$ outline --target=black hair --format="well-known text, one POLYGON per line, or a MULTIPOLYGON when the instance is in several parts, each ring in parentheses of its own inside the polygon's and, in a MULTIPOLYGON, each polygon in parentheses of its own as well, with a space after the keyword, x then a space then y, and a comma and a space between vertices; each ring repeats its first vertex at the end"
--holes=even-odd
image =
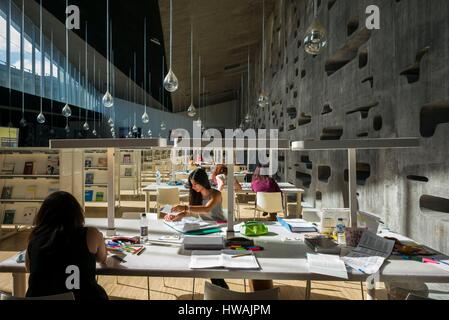
POLYGON ((201 185, 203 187, 208 190, 212 189, 208 176, 206 172, 203 168, 199 168, 195 170, 189 175, 188 183, 190 191, 190 197, 189 201, 190 205, 202 205, 202 201, 203 199, 201 193, 195 191, 192 187, 192 179, 197 184, 201 185))
POLYGON ((49 195, 44 201, 36 216, 34 223, 35 227, 31 234, 29 239, 30 241, 36 238, 42 239, 46 239, 46 245, 42 249, 54 248, 58 245, 66 245, 70 243, 76 231, 80 228, 84 226, 84 212, 76 198, 69 193, 60 191, 49 195))

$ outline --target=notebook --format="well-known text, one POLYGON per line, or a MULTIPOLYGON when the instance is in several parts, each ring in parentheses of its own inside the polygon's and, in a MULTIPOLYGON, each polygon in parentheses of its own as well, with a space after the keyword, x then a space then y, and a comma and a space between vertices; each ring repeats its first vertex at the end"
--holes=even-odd
POLYGON ((166 221, 164 219, 164 223, 168 226, 174 229, 179 232, 183 233, 187 233, 199 231, 204 231, 210 229, 216 229, 226 225, 224 224, 213 221, 205 221, 198 219, 192 218, 188 217, 190 218, 185 218, 181 221, 174 222, 166 221))
POLYGON ((222 250, 224 247, 224 241, 222 236, 185 236, 184 241, 184 249, 189 250, 222 250))
POLYGON ((191 257, 189 267, 191 269, 212 269, 216 268, 235 269, 250 269, 257 270, 261 268, 256 257, 252 251, 248 251, 222 250, 220 251, 193 251, 191 257))
POLYGON ((338 245, 338 244, 328 238, 318 237, 314 238, 305 238, 304 241, 307 246, 314 252, 316 253, 327 254, 340 254, 341 249, 338 245))
POLYGON ((318 231, 315 225, 302 219, 293 219, 285 220, 279 217, 277 217, 278 222, 283 226, 293 233, 301 233, 318 232, 318 231))

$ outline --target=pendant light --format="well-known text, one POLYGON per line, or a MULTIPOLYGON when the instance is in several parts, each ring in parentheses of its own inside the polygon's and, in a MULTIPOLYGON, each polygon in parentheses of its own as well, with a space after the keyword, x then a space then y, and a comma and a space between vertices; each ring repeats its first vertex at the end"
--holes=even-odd
POLYGON ((244 119, 245 124, 249 124, 251 120, 251 117, 249 113, 250 105, 250 57, 249 48, 248 51, 248 73, 247 86, 248 84, 247 93, 247 112, 244 119))
POLYGON ((43 47, 42 16, 42 0, 40 2, 40 41, 41 61, 41 67, 40 90, 40 112, 37 117, 37 122, 40 124, 44 124, 46 119, 43 113, 43 97, 44 91, 43 92, 44 63, 44 52, 43 47))
POLYGON ((25 16, 24 12, 25 8, 24 4, 24 0, 22 0, 22 11, 21 32, 21 58, 22 78, 22 116, 20 121, 20 125, 21 127, 25 127, 27 126, 27 122, 25 118, 25 81, 24 68, 25 70, 24 61, 24 24, 25 16))
POLYGON ((106 92, 103 97, 102 100, 103 105, 107 108, 111 108, 114 104, 114 100, 109 90, 110 90, 110 59, 109 55, 110 51, 109 41, 110 37, 109 28, 109 0, 105 0, 107 1, 106 16, 107 16, 106 23, 107 25, 107 50, 106 48, 107 54, 107 85, 106 92))
MULTIPOLYGON (((163 112, 165 107, 165 93, 163 88, 160 88, 161 101, 162 101, 161 111, 163 112)), ((160 131, 162 132, 166 130, 166 125, 164 121, 165 120, 162 120, 160 126, 160 131)), ((165 60, 163 56, 162 59, 162 79, 165 73, 165 60)))
POLYGON ((164 86, 167 91, 172 93, 176 91, 179 87, 179 83, 177 78, 172 69, 172 64, 173 42, 173 5, 172 0, 170 0, 170 56, 169 67, 170 65, 169 71, 167 75, 164 80, 164 86))
POLYGON ((51 114, 50 124, 51 128, 50 129, 50 135, 53 136, 55 132, 53 126, 53 106, 54 102, 53 95, 53 66, 54 56, 53 33, 53 29, 51 32, 51 40, 50 47, 51 45, 50 56, 50 87, 51 85, 50 92, 50 100, 51 98, 50 105, 50 116, 51 114))
POLYGON ((263 5, 262 3, 263 8, 262 27, 262 60, 261 64, 262 68, 262 85, 261 92, 258 98, 258 105, 260 108, 264 108, 269 106, 269 98, 265 91, 265 0, 263 0, 263 5))
POLYGON ((136 124, 136 114, 134 111, 134 123, 132 128, 132 132, 134 133, 138 133, 138 128, 136 124))
POLYGON ((88 132, 90 128, 87 119, 88 121, 88 99, 89 95, 88 90, 88 57, 87 38, 88 26, 86 21, 85 34, 85 102, 85 122, 83 125, 83 130, 88 132))
POLYGON ((199 86, 198 91, 198 103, 199 107, 198 112, 198 118, 195 122, 196 125, 201 128, 202 121, 201 118, 201 67, 202 61, 201 56, 199 56, 198 73, 198 82, 199 86))
MULTIPOLYGON (((136 93, 137 87, 136 80, 137 82, 137 77, 136 56, 136 52, 134 52, 134 80, 133 89, 134 97, 134 101, 135 107, 137 104, 137 98, 136 93)), ((132 129, 132 132, 137 132, 138 130, 136 124, 136 112, 134 112, 134 121, 132 129)))
MULTIPOLYGON (((205 106, 206 108, 205 101, 205 79, 203 76, 203 112, 204 110, 203 116, 205 116, 206 111, 205 106)), ((201 131, 203 132, 205 131, 205 127, 204 124, 206 120, 206 117, 203 118, 205 118, 204 123, 202 120, 201 131)))
POLYGON ((152 138, 152 131, 150 128, 147 133, 148 137, 148 138, 152 138))
POLYGON ((147 38, 146 40, 147 34, 146 36, 147 30, 146 19, 145 17, 144 24, 144 113, 142 116, 142 123, 146 124, 149 123, 149 117, 147 111, 147 96, 146 94, 147 84, 147 38))
POLYGON ((327 45, 327 34, 326 30, 323 26, 318 19, 318 11, 317 0, 313 0, 314 14, 314 20, 312 24, 308 29, 304 40, 304 47, 307 54, 314 55, 319 55, 324 47, 327 45))
POLYGON ((191 77, 191 103, 187 111, 188 116, 193 118, 194 117, 196 116, 197 112, 193 102, 194 86, 193 80, 194 82, 193 75, 193 27, 191 23, 191 45, 190 60, 191 67, 190 65, 191 77))
MULTIPOLYGON (((62 110, 62 112, 63 116, 68 118, 72 115, 72 111, 69 105, 68 96, 68 75, 67 77, 68 69, 68 57, 69 53, 68 48, 69 48, 68 41, 68 29, 66 25, 65 27, 66 53, 66 63, 64 76, 65 88, 66 103, 62 110)), ((66 0, 66 7, 68 7, 68 0, 66 0)))
POLYGON ((96 125, 96 115, 97 107, 96 88, 96 57, 94 52, 93 59, 93 72, 94 76, 93 83, 94 86, 93 91, 93 109, 94 107, 93 114, 93 127, 94 125, 92 132, 93 136, 97 136, 96 125))

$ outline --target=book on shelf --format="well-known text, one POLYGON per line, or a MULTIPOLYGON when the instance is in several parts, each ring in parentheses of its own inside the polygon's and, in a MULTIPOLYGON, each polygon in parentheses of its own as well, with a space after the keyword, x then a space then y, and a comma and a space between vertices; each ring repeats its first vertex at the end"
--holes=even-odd
POLYGON ((11 186, 4 186, 2 190, 1 199, 11 199, 12 197, 13 187, 11 186))
POLYGON ((123 164, 131 164, 131 154, 124 154, 123 157, 123 164))
POLYGON ((10 175, 14 174, 15 167, 15 163, 5 162, 4 161, 3 166, 1 172, 2 175, 10 175))
POLYGON ((25 161, 23 173, 25 175, 33 175, 34 171, 34 162, 32 161, 27 161, 26 163, 25 161))
POLYGON ((85 167, 88 168, 92 167, 93 163, 93 158, 91 157, 86 157, 85 160, 85 167))
POLYGON ((27 186, 25 192, 25 199, 36 199, 37 190, 37 186, 35 185, 29 185, 31 186, 27 186))
POLYGON ((92 172, 87 172, 85 176, 85 184, 93 184, 94 182, 94 173, 92 172))
POLYGON ((33 225, 35 217, 37 212, 37 208, 35 207, 27 207, 29 208, 24 208, 24 210, 19 214, 17 214, 15 215, 14 224, 29 225, 33 225))
POLYGON ((3 219, 2 223, 5 224, 14 224, 14 219, 16 211, 17 210, 10 209, 8 209, 4 211, 3 219))
POLYGON ((104 197, 104 192, 96 192, 96 196, 95 201, 98 202, 103 202, 105 200, 104 197))
POLYGON ((47 159, 47 175, 59 175, 59 156, 57 155, 49 155, 47 159))
POLYGON ((92 202, 93 200, 93 195, 94 191, 92 190, 85 190, 85 202, 92 202))
POLYGON ((107 167, 107 158, 105 157, 100 157, 98 160, 98 167, 107 167))
POLYGON ((124 175, 126 177, 132 177, 132 168, 125 168, 124 175))

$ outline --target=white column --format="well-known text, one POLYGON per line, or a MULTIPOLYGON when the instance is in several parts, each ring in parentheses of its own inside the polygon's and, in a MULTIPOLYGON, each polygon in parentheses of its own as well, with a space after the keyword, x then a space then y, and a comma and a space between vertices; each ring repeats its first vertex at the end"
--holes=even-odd
POLYGON ((349 191, 349 203, 351 218, 351 226, 353 229, 357 229, 357 170, 356 163, 357 165, 356 154, 356 149, 348 149, 348 169, 349 191))
POLYGON ((107 193, 108 207, 107 211, 108 223, 107 236, 115 236, 115 192, 116 188, 115 183, 115 173, 116 169, 115 160, 115 154, 116 150, 113 148, 107 148, 108 168, 108 182, 107 193))
POLYGON ((234 164, 230 162, 227 166, 228 169, 227 178, 228 202, 228 234, 234 232, 234 164))

